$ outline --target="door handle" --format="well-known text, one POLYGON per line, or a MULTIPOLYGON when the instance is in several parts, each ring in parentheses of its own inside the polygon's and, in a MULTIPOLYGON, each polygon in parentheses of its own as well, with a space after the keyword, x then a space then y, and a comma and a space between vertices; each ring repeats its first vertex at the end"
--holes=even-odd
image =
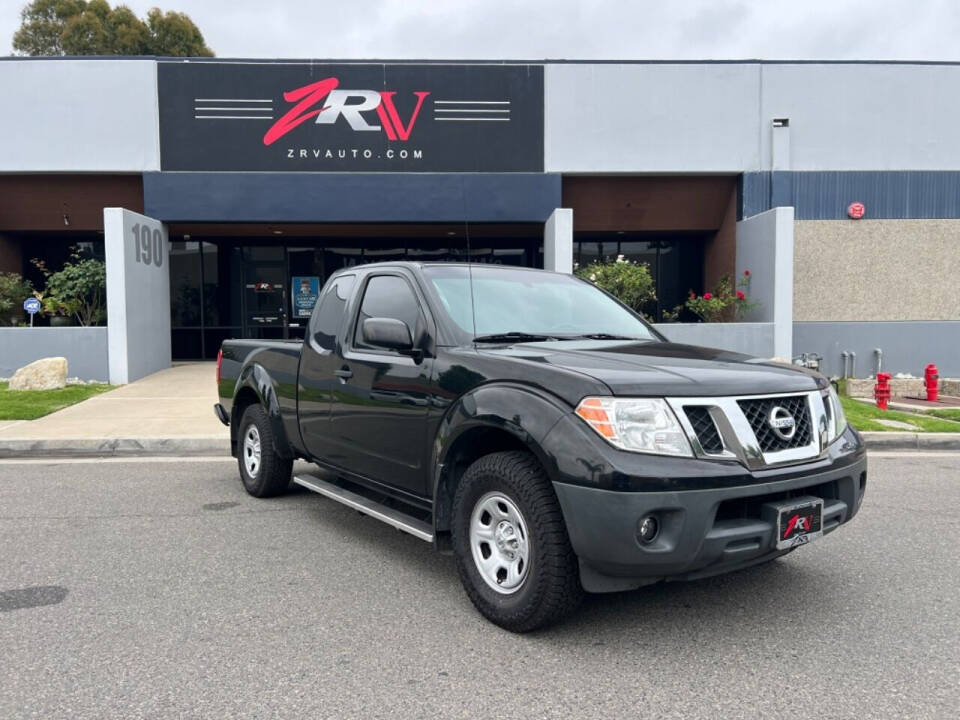
POLYGON ((334 371, 335 375, 343 380, 351 378, 353 376, 353 372, 349 368, 345 367, 334 371))

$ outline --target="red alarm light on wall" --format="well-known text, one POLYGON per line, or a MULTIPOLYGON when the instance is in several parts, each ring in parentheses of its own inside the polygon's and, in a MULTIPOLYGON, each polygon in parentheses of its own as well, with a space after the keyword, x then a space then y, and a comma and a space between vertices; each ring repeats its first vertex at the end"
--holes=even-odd
POLYGON ((865 213, 865 205, 859 201, 853 202, 848 206, 847 211, 848 216, 852 219, 860 219, 864 217, 865 213))

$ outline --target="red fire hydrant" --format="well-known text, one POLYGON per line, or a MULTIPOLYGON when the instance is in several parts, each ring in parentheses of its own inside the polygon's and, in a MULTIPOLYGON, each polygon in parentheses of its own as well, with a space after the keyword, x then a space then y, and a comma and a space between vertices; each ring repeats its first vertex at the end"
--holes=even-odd
POLYGON ((888 409, 888 402, 891 396, 891 390, 889 384, 891 377, 890 373, 881 372, 876 375, 877 382, 874 389, 874 393, 876 402, 878 408, 884 410, 888 409))
POLYGON ((924 379, 927 401, 934 402, 938 402, 938 382, 939 378, 937 366, 931 363, 925 367, 924 379))

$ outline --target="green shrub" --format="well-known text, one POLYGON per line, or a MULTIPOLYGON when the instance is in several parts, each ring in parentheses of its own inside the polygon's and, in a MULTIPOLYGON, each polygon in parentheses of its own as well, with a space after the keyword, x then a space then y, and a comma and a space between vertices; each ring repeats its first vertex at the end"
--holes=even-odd
POLYGON ((650 320, 641 308, 656 300, 655 285, 647 264, 627 260, 620 254, 614 262, 593 262, 583 268, 577 268, 574 273, 579 277, 589 281, 617 298, 623 303, 650 320))
POLYGON ((23 317, 22 305, 25 300, 33 295, 33 288, 30 282, 17 273, 0 272, 0 325, 16 325, 23 317))
POLYGON ((78 252, 74 252, 60 271, 51 273, 42 261, 36 259, 32 261, 47 277, 44 293, 44 309, 54 314, 74 313, 82 326, 103 324, 106 320, 106 279, 104 262, 93 258, 85 258, 78 252))

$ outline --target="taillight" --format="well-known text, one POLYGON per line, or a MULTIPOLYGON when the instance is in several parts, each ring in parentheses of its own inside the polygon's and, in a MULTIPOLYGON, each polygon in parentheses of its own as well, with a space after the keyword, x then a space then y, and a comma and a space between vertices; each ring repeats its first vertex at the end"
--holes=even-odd
POLYGON ((219 387, 221 377, 221 373, 223 354, 222 348, 218 350, 216 369, 216 382, 219 387))

